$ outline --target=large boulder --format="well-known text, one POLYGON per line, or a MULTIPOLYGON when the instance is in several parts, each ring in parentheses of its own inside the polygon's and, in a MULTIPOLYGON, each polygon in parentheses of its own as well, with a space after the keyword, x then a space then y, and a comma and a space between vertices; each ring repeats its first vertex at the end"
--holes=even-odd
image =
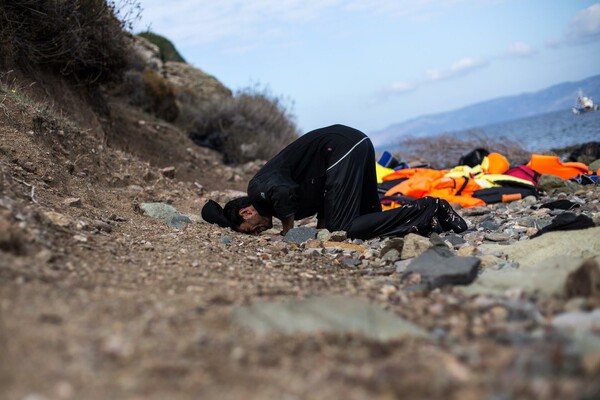
POLYGON ((135 36, 131 36, 131 55, 133 59, 135 69, 142 71, 146 68, 156 72, 161 75, 163 74, 163 63, 159 47, 142 37, 133 35, 135 36))
POLYGON ((217 102, 232 99, 232 91, 222 84, 219 80, 197 68, 185 63, 169 61, 164 64, 164 76, 172 87, 179 102, 193 106, 200 106, 204 103, 217 102))

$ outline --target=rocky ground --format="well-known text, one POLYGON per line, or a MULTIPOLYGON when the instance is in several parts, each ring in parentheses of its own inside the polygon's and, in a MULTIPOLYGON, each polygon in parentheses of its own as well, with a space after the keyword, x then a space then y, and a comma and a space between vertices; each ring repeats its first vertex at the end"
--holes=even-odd
MULTIPOLYGON (((239 194, 260 163, 231 168, 222 166, 215 154, 192 147, 174 162, 174 169, 148 165, 130 154, 114 150, 91 132, 49 116, 32 106, 5 95, 0 108, 0 397, 8 399, 151 399, 228 398, 287 399, 498 398, 599 398, 600 389, 600 187, 580 186, 545 177, 543 197, 460 211, 471 228, 463 234, 444 234, 427 239, 412 234, 402 239, 378 239, 365 242, 347 240, 342 233, 316 231, 312 220, 302 221, 292 237, 281 238, 273 231, 254 238, 203 223, 197 215, 207 198, 222 202, 239 194), (551 232, 530 238, 565 211, 538 207, 559 198, 576 203, 569 212, 589 217, 597 227, 574 231, 551 232)), ((139 122, 140 129, 158 136, 168 128, 143 117, 139 122)))

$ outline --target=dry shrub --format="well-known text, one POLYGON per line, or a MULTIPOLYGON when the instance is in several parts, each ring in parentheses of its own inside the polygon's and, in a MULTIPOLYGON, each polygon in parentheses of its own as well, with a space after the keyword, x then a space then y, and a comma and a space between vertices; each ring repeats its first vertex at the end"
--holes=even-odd
POLYGON ((139 14, 140 8, 136 0, 123 0, 117 5, 114 1, 100 0, 6 0, 0 4, 0 57, 2 65, 15 64, 26 70, 34 66, 40 66, 68 77, 79 83, 86 84, 110 80, 119 76, 127 65, 127 44, 125 40, 126 28, 139 14))
POLYGON ((506 156, 512 166, 521 165, 526 163, 530 160, 531 153, 526 150, 519 144, 511 140, 504 138, 491 138, 472 132, 466 134, 464 138, 458 138, 449 134, 445 134, 431 137, 415 138, 409 138, 403 139, 397 146, 403 150, 399 153, 399 157, 409 162, 414 161, 427 162, 434 168, 440 169, 451 168, 457 165, 460 157, 477 148, 484 148, 491 152, 496 152, 506 156))
POLYGON ((196 117, 191 125, 189 136, 196 144, 214 149, 223 153, 224 161, 229 164, 234 163, 243 163, 258 159, 269 159, 298 137, 299 133, 293 117, 287 109, 282 99, 272 96, 268 91, 255 88, 243 90, 230 99, 210 103, 198 110, 196 117))

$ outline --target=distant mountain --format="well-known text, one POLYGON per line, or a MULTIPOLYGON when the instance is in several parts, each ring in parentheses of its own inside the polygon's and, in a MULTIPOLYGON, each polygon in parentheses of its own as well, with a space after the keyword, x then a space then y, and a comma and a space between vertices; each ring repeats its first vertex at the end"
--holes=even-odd
POLYGON ((499 98, 471 105, 452 111, 422 116, 403 122, 394 124, 384 129, 368 133, 376 147, 381 147, 393 145, 405 136, 420 137, 461 130, 480 127, 501 122, 509 121, 570 108, 574 105, 579 88, 583 91, 585 95, 591 96, 597 103, 600 99, 600 74, 580 81, 561 83, 537 92, 499 98))

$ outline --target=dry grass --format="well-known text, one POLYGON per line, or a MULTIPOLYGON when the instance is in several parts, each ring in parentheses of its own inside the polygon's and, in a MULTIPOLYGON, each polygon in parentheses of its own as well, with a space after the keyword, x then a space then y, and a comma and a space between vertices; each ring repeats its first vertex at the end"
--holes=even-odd
POLYGON ((136 0, 111 1, 101 0, 13 0, 0 3, 0 67, 15 65, 25 71, 39 67, 58 73, 78 83, 89 85, 98 82, 107 81, 118 77, 127 65, 126 27, 139 15, 140 8, 136 0))
POLYGON ((498 139, 487 137, 480 134, 472 133, 468 133, 463 140, 448 134, 431 137, 417 138, 407 138, 401 141, 398 146, 402 150, 398 155, 400 158, 408 161, 428 162, 433 168, 450 168, 456 166, 461 157, 476 148, 484 148, 491 152, 497 152, 507 157, 510 162, 511 166, 524 164, 529 161, 531 154, 520 145, 513 141, 504 138, 498 139))

